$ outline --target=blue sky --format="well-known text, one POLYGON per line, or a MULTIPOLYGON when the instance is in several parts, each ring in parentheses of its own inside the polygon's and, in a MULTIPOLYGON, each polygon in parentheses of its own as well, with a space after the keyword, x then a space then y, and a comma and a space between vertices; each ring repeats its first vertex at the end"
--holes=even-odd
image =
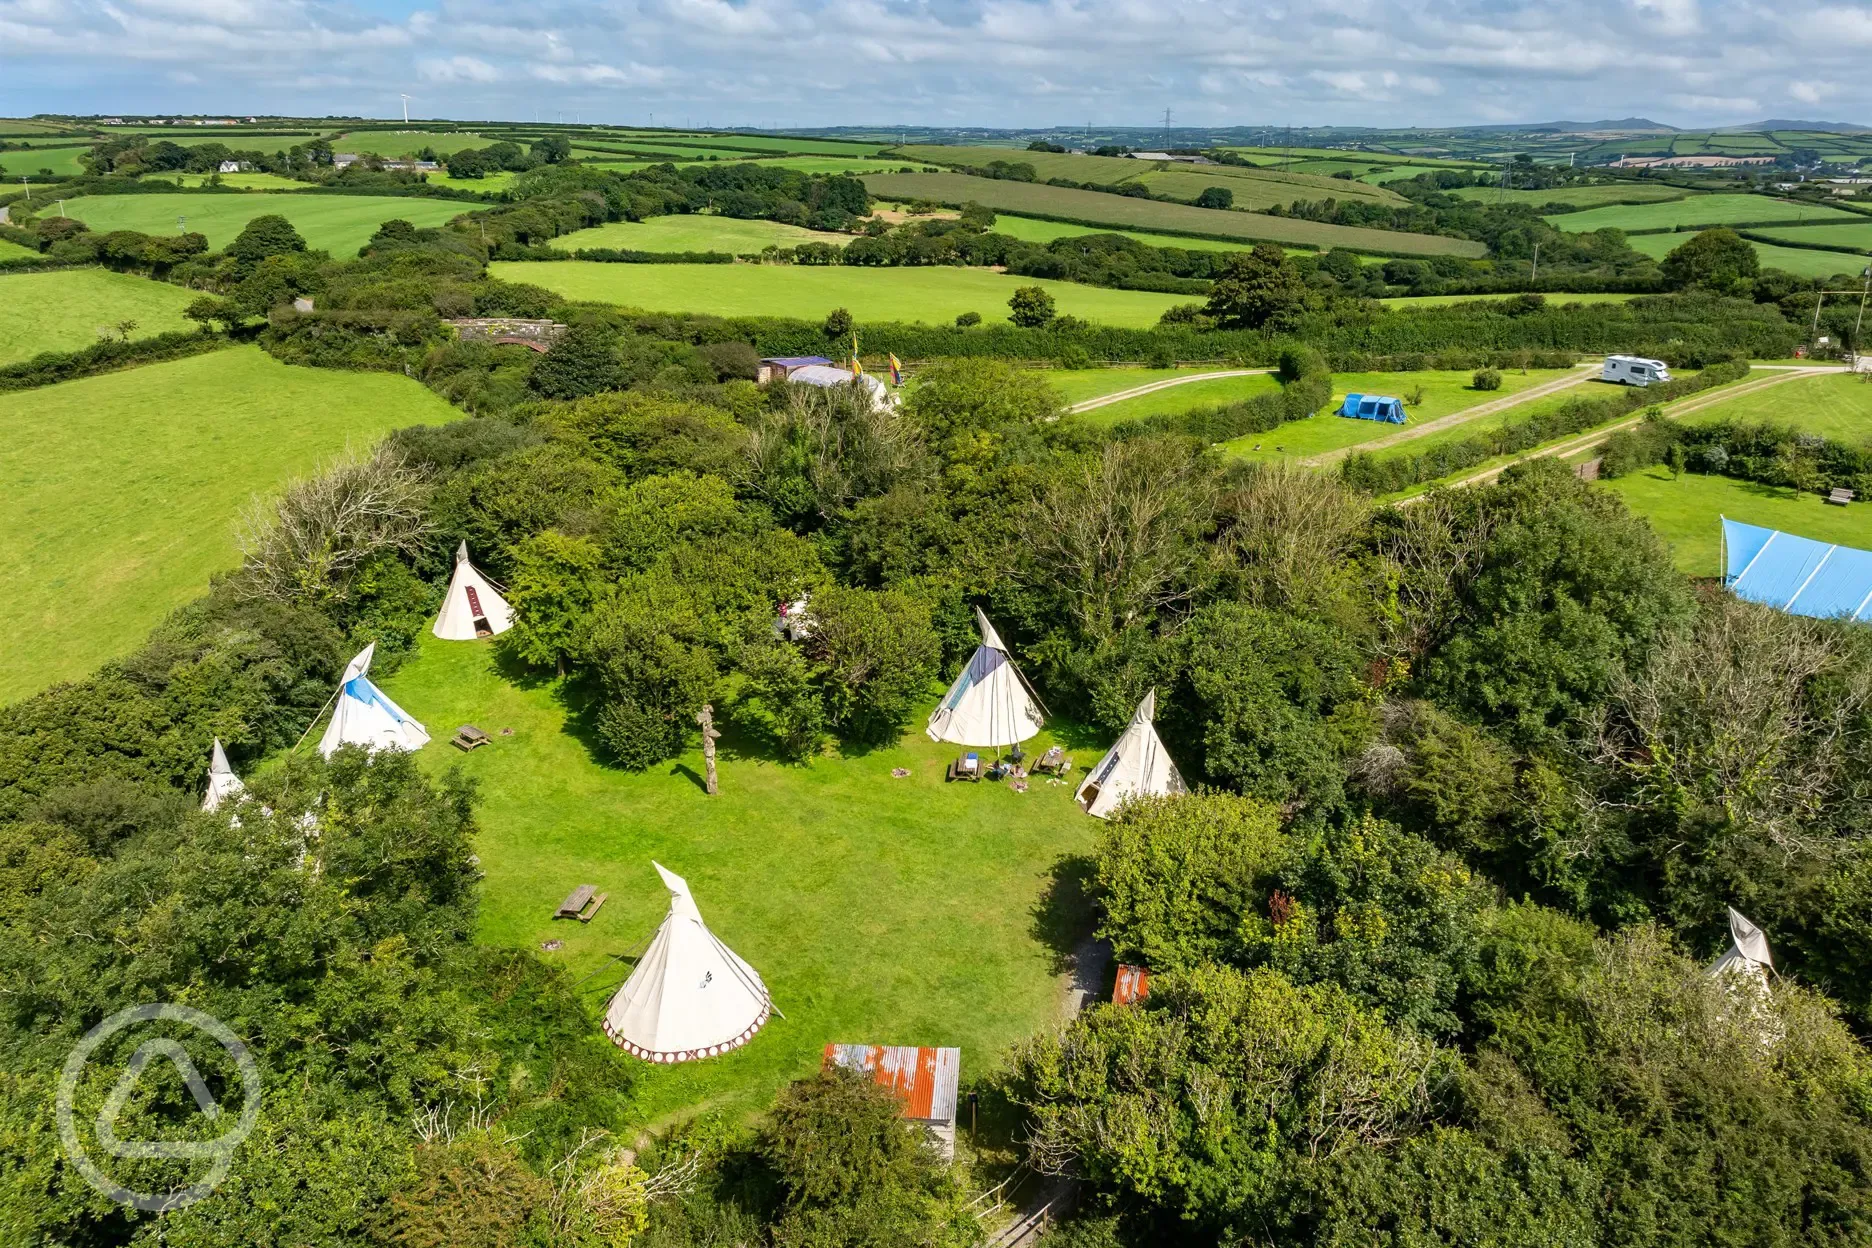
POLYGON ((605 3, 497 3, 492 0, 0 0, 0 114, 139 111, 397 116, 399 92, 413 95, 412 115, 648 123, 776 127, 863 123, 998 126, 1153 124, 1168 106, 1187 124, 1444 125, 1644 115, 1684 127, 1783 117, 1872 122, 1872 7, 1794 0, 1774 7, 1749 0, 1442 0, 1276 0, 1255 4, 1226 0, 611 0, 605 3))

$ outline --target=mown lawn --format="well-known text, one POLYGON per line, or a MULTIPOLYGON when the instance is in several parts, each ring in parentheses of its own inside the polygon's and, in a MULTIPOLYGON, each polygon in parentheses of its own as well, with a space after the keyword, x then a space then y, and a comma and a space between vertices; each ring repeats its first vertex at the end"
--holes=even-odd
POLYGON ((1058 312, 1101 323, 1137 327, 1153 326, 1166 309, 1186 300, 1179 296, 1119 290, 1005 275, 984 269, 928 267, 886 269, 777 265, 647 265, 570 261, 562 262, 500 262, 489 267, 497 277, 540 285, 571 298, 660 311, 689 311, 722 315, 762 315, 820 319, 836 307, 845 307, 859 321, 947 323, 963 312, 975 311, 989 322, 1007 321, 1008 301, 1014 290, 1024 285, 1041 285, 1055 297, 1058 312))
POLYGON ((1777 529, 1818 540, 1864 548, 1872 547, 1872 507, 1857 503, 1842 507, 1829 505, 1817 494, 1735 480, 1727 477, 1687 473, 1675 478, 1667 468, 1653 467, 1627 477, 1600 483, 1621 495, 1633 511, 1646 517, 1671 547, 1674 562, 1685 573, 1698 576, 1720 576, 1720 517, 1777 529))
POLYGON ((252 346, 0 396, 0 535, 0 584, 6 584, 10 605, 6 644, 0 647, 0 703, 89 672, 102 662, 134 647, 169 611, 205 591, 211 574, 236 563, 235 521, 252 496, 269 492, 348 446, 365 449, 390 428, 451 420, 457 411, 417 382, 399 376, 287 367, 252 346))
POLYGON ((201 296, 199 292, 137 276, 87 268, 42 272, 15 272, 0 274, 0 364, 19 362, 45 351, 69 351, 85 347, 103 336, 117 337, 116 324, 130 319, 138 323, 129 335, 134 339, 196 327, 182 316, 182 309, 201 296))
POLYGON ((642 222, 617 222, 577 231, 553 239, 552 247, 569 252, 584 248, 611 248, 665 253, 713 251, 745 254, 758 253, 768 246, 791 247, 807 242, 822 242, 841 247, 853 241, 854 235, 817 231, 765 220, 745 220, 707 213, 661 215, 642 222))
POLYGON ((1706 424, 1725 420, 1790 425, 1802 431, 1862 445, 1872 443, 1872 384, 1853 374, 1834 374, 1788 381, 1711 406, 1683 418, 1685 424, 1706 424))
POLYGON ((170 181, 183 188, 198 188, 208 184, 211 177, 219 177, 221 186, 237 189, 267 191, 298 191, 308 189, 312 184, 265 172, 228 174, 185 174, 145 175, 144 181, 170 181))
POLYGON ((1109 229, 1024 217, 1012 214, 998 214, 993 231, 1035 243, 1047 243, 1059 238, 1096 233, 1115 233, 1151 246, 1196 250, 1249 250, 1256 244, 1248 241, 1224 241, 1153 233, 1147 231, 1109 229))
POLYGON ((1279 384, 1270 373, 1186 383, 1081 413, 1077 419, 1107 426, 1123 421, 1140 419, 1155 415, 1181 413, 1199 407, 1228 403, 1279 390, 1279 384))
MULTIPOLYGON (((1223 444, 1230 453, 1249 459, 1304 458, 1376 441, 1478 405, 1499 399, 1566 374, 1572 370, 1503 371, 1501 389, 1489 393, 1472 389, 1473 370, 1427 371, 1398 374, 1334 374, 1332 406, 1319 415, 1223 444), (1406 406, 1407 424, 1395 425, 1334 415, 1347 393, 1377 394, 1404 398, 1421 388, 1422 401, 1406 406)), ((1396 453, 1414 451, 1432 439, 1420 439, 1398 447, 1396 453)))
MULTIPOLYGON (((486 644, 439 642, 425 635, 421 655, 384 682, 388 692, 438 738, 420 757, 436 769, 458 765, 480 785, 481 938, 489 943, 540 950, 544 941, 563 942, 543 956, 570 969, 596 1021, 668 909, 652 859, 686 877, 713 932, 761 972, 781 1012, 746 1047, 725 1057, 673 1067, 643 1066, 631 1094, 636 1119, 649 1125, 705 1108, 734 1115, 763 1107, 781 1083, 816 1070, 824 1044, 831 1041, 961 1046, 965 1082, 1000 1066, 1009 1047, 1059 1016, 1059 957, 1085 923, 1073 887, 1053 884, 1063 862, 1090 849, 1096 826, 1071 803, 1072 786, 1037 782, 1024 795, 995 784, 944 784, 941 774, 955 747, 933 745, 915 730, 897 746, 787 767, 724 745, 720 797, 703 794, 699 752, 635 775, 597 764, 553 688, 504 676, 486 644), (589 925, 551 920, 557 904, 585 882, 609 894, 605 907, 589 925), (441 743, 461 723, 492 733, 494 745, 463 757, 441 743)), ((1072 740, 1081 768, 1097 761, 1098 744, 1072 740)))
POLYGON ((1498 188, 1484 187, 1458 188, 1447 192, 1455 197, 1486 203, 1524 204, 1538 208, 1548 203, 1564 203, 1585 209, 1611 205, 1662 202, 1684 199, 1696 193, 1675 187, 1637 183, 1576 186, 1538 190, 1512 190, 1504 192, 1498 188))
POLYGON ((1077 370, 1057 369, 1041 371, 1041 375, 1062 395, 1064 403, 1068 405, 1186 374, 1214 370, 1205 366, 1179 369, 1121 368, 1100 368, 1077 370))
POLYGON ((1841 209, 1788 202, 1761 195, 1717 193, 1647 204, 1617 204, 1544 218, 1557 229, 1569 232, 1589 232, 1608 227, 1630 230, 1676 229, 1681 227, 1730 225, 1749 222, 1782 221, 1857 220, 1854 214, 1841 209))
POLYGON ((484 148, 502 139, 471 132, 446 131, 410 130, 357 131, 333 136, 330 141, 335 152, 375 154, 386 157, 413 157, 427 147, 443 157, 463 150, 484 148))
POLYGON ((174 234, 180 229, 206 234, 211 248, 220 249, 233 240, 251 218, 275 213, 290 220, 312 250, 327 250, 336 258, 352 258, 383 221, 398 217, 420 227, 437 226, 476 205, 418 198, 249 193, 236 195, 155 194, 85 197, 66 202, 66 214, 98 231, 125 229, 155 234, 174 234))
POLYGON ((1872 249, 1872 219, 1861 218, 1851 223, 1806 226, 1772 227, 1758 231, 1766 237, 1796 243, 1805 243, 1861 250, 1872 249))
POLYGON ((40 254, 33 249, 4 239, 0 239, 0 260, 17 259, 30 257, 40 254))
MULTIPOLYGON (((18 176, 25 174, 37 174, 48 167, 56 175, 76 175, 84 172, 79 158, 91 150, 90 145, 0 151, 0 168, 14 179, 16 190, 18 176)), ((39 188, 33 193, 36 200, 41 190, 50 193, 51 188, 39 188)))

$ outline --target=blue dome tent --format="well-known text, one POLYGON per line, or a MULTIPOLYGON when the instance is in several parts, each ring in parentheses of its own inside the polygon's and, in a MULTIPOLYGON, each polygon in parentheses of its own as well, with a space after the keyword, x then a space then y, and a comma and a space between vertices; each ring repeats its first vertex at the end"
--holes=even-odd
POLYGON ((1346 417, 1398 424, 1407 423, 1403 402, 1395 397, 1352 393, 1347 395, 1337 414, 1346 417))

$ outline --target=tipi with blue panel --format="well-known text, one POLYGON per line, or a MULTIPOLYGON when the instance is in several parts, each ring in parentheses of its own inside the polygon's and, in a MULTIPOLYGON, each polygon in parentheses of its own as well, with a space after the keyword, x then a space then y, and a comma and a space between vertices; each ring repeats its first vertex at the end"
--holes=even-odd
POLYGON ((1842 618, 1872 622, 1872 551, 1822 542, 1767 528, 1725 519, 1721 520, 1725 584, 1741 599, 1768 605, 1788 613, 1819 618, 1842 618))
POLYGON ((346 666, 336 698, 336 707, 318 748, 327 759, 343 745, 356 744, 369 750, 386 749, 417 750, 431 739, 424 726, 412 718, 374 684, 367 675, 374 652, 373 642, 346 666))
POLYGON ((1337 413, 1341 416, 1396 424, 1407 423, 1403 402, 1397 397, 1349 393, 1337 413))

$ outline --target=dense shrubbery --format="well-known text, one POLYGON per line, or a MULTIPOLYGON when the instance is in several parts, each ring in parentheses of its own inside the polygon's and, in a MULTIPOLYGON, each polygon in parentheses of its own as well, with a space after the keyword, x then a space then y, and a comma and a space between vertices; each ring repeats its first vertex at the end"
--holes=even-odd
POLYGON ((1863 496, 1872 493, 1872 449, 1781 425, 1727 420, 1687 425, 1671 421, 1659 414, 1634 429, 1614 435, 1606 445, 1602 473, 1615 478, 1654 464, 1669 463, 1675 470, 1690 470, 1824 494, 1836 488, 1850 489, 1863 496))

